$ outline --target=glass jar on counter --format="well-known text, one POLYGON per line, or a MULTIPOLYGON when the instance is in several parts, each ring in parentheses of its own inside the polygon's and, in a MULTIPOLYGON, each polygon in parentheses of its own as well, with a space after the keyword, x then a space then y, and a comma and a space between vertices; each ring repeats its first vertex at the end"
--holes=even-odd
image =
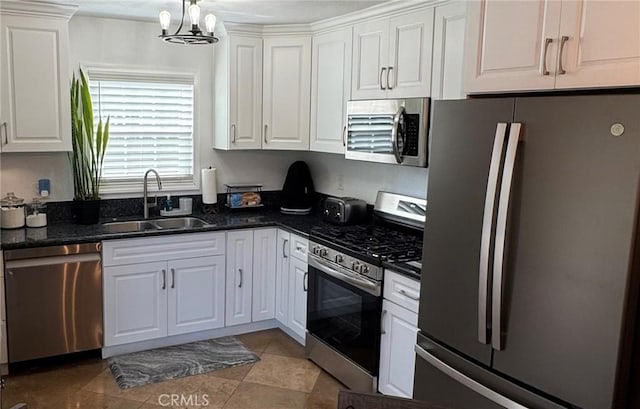
POLYGON ((13 192, 9 192, 6 197, 2 198, 0 201, 0 227, 3 229, 15 229, 23 227, 25 224, 25 216, 24 199, 17 197, 13 192))
POLYGON ((37 197, 33 198, 32 202, 27 205, 27 210, 26 223, 27 227, 35 228, 38 227, 43 227, 47 225, 46 204, 41 198, 37 197))

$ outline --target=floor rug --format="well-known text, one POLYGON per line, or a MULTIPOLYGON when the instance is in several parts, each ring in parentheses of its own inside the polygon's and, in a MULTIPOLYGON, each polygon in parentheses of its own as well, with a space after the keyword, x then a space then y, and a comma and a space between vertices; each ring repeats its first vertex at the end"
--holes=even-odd
POLYGON ((258 361, 259 357, 246 349, 240 341, 230 336, 186 344, 127 354, 114 357, 108 359, 109 366, 119 387, 123 389, 150 384, 187 376, 201 374, 225 368, 243 365, 258 361))

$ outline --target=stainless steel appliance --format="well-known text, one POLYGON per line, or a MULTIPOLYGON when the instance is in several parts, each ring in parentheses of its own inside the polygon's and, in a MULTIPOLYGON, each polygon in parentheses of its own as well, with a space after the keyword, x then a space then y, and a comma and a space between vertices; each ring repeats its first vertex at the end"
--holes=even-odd
POLYGON ((386 263, 411 261, 420 259, 422 244, 420 231, 387 224, 390 215, 400 216, 406 212, 397 206, 401 202, 406 203, 410 201, 424 210, 425 200, 380 192, 379 197, 387 197, 376 202, 376 224, 335 227, 315 227, 310 234, 310 252, 308 258, 307 328, 306 347, 307 356, 353 390, 376 392, 379 359, 383 269, 386 263))
POLYGON ((423 167, 427 166, 428 146, 427 142, 429 121, 429 98, 414 98, 412 99, 396 99, 353 101, 347 103, 346 149, 345 154, 346 159, 352 159, 384 163, 423 167))
POLYGON ((425 230, 414 398, 457 409, 514 408, 624 408, 623 394, 632 343, 627 336, 636 307, 637 281, 629 279, 638 272, 637 234, 640 169, 638 159, 640 148, 640 95, 602 95, 537 97, 435 102, 433 111, 431 161, 428 192, 429 208, 425 230))
POLYGON ((367 204, 364 200, 348 197, 329 197, 325 199, 323 206, 323 219, 334 224, 340 224, 361 223, 366 219, 367 213, 367 204))
POLYGON ((4 251, 6 272, 5 277, 7 312, 8 353, 9 363, 86 350, 102 348, 103 342, 102 294, 102 270, 99 243, 46 247, 4 251))

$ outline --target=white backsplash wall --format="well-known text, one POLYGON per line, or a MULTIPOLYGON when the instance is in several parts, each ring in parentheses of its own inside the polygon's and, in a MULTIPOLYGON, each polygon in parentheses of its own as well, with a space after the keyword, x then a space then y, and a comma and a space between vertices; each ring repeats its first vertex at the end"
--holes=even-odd
POLYGON ((366 201, 371 204, 375 203, 377 191, 382 190, 417 197, 426 198, 428 172, 428 168, 419 168, 351 160, 347 160, 341 155, 312 152, 308 152, 303 159, 309 164, 316 191, 335 196, 352 196, 366 201))

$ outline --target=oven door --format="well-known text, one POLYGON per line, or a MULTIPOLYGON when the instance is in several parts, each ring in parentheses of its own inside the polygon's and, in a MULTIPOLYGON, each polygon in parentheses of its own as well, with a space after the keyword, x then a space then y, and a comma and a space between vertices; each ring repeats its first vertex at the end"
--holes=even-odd
POLYGON ((374 376, 378 374, 380 339, 380 324, 382 299, 380 283, 373 282, 339 267, 330 265, 322 260, 309 256, 309 280, 307 306, 307 328, 309 332, 363 368, 374 376))

